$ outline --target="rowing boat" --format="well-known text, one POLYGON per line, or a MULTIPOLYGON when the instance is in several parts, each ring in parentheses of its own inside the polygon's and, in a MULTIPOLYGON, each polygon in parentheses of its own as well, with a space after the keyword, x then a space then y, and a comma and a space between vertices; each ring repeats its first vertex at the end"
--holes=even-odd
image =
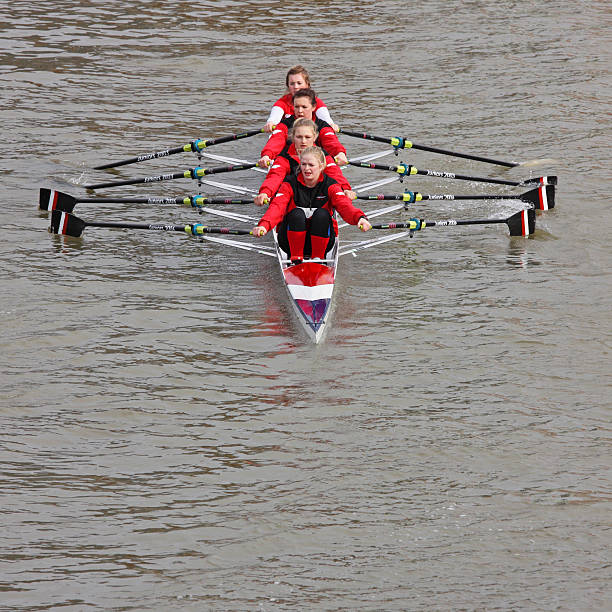
MULTIPOLYGON (((427 200, 481 199, 502 200, 513 199, 526 203, 526 208, 505 218, 492 218, 465 220, 450 219, 434 221, 412 218, 407 221, 372 226, 372 229, 401 230, 371 239, 353 241, 336 238, 334 245, 323 259, 306 259, 300 263, 292 263, 279 243, 276 229, 272 230, 273 241, 254 243, 211 234, 252 235, 252 230, 208 226, 198 223, 171 224, 163 223, 132 223, 84 221, 70 213, 77 203, 108 203, 113 202, 186 205, 196 208, 200 214, 210 214, 253 226, 258 222, 258 217, 229 210, 221 210, 205 206, 209 203, 250 204, 257 190, 244 186, 218 182, 203 177, 209 174, 249 169, 256 172, 266 172, 247 160, 232 158, 201 151, 204 146, 197 146, 198 160, 205 157, 231 165, 208 169, 198 167, 186 172, 86 186, 91 189, 182 178, 197 178, 199 188, 204 184, 221 191, 239 193, 243 199, 195 195, 178 197, 96 198, 78 198, 45 188, 40 189, 39 208, 51 213, 50 232, 79 237, 86 227, 121 228, 185 232, 202 240, 272 257, 277 260, 282 280, 299 323, 313 343, 320 343, 329 327, 339 258, 349 254, 353 255, 366 249, 412 236, 415 231, 434 226, 447 227, 496 223, 506 223, 512 236, 528 236, 535 230, 535 210, 543 211, 554 207, 556 177, 539 177, 517 182, 419 170, 403 163, 397 166, 378 166, 373 160, 393 152, 388 149, 351 159, 351 165, 392 171, 396 175, 364 183, 353 188, 361 200, 397 200, 393 205, 366 212, 368 220, 388 213, 406 211, 416 202, 427 200), (419 174, 516 186, 528 185, 532 188, 523 194, 461 195, 433 194, 405 191, 401 194, 363 196, 366 192, 413 174, 419 174)), ((394 149, 416 146, 403 139, 399 144, 392 138, 394 149)), ((195 149, 192 143, 169 151, 173 153, 195 149)), ((132 158, 115 164, 132 163, 140 158, 132 158)), ((493 164, 497 160, 473 157, 493 164)), ((360 137, 376 140, 381 139, 364 134, 360 137)), ((258 131, 235 135, 243 138, 258 131)), ((338 223, 338 230, 348 225, 342 221, 338 223)), ((167 152, 158 152, 154 157, 161 157, 167 152)), ((515 163, 496 162, 509 166, 515 163)), ((141 158, 150 159, 152 154, 141 158)), ((461 157, 470 157, 457 153, 461 157)))
POLYGON ((276 228, 273 232, 276 250, 282 278, 298 320, 302 325, 313 342, 317 343, 322 339, 331 314, 331 308, 339 254, 338 245, 338 239, 336 239, 332 248, 326 255, 325 260, 315 259, 307 259, 298 264, 294 264, 289 260, 288 255, 279 244, 276 228))

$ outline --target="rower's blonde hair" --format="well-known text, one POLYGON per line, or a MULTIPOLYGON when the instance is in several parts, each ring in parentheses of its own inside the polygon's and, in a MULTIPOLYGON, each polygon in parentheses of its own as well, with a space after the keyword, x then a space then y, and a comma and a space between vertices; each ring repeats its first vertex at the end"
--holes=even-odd
POLYGON ((319 133, 316 124, 310 119, 303 117, 296 119, 293 124, 289 131, 288 135, 289 139, 293 140, 294 133, 297 128, 302 127, 306 127, 311 128, 315 141, 319 133))
POLYGON ((300 162, 304 156, 309 154, 314 156, 325 169, 326 165, 326 159, 325 154, 321 148, 317 146, 311 146, 306 148, 301 152, 300 157, 300 162))
POLYGON ((289 82, 289 77, 292 75, 302 74, 306 83, 309 88, 310 86, 310 79, 308 71, 304 67, 300 65, 295 65, 287 71, 286 80, 286 85, 288 88, 289 82))

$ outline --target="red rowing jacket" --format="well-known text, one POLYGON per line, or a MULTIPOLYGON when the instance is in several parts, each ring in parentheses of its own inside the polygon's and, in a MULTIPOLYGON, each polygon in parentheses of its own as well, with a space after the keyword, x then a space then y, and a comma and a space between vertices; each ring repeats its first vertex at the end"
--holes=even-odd
MULTIPOLYGON (((288 130, 293 124, 296 118, 292 116, 283 120, 275 129, 262 150, 260 157, 267 156, 274 160, 281 152, 287 144, 288 130)), ((323 149, 330 155, 334 157, 341 152, 346 154, 346 149, 339 141, 332 127, 327 123, 319 119, 313 119, 317 127, 319 134, 315 144, 323 149)))
MULTIPOLYGON (((259 193, 265 193, 269 197, 274 196, 287 176, 299 172, 299 157, 295 149, 294 142, 285 147, 281 153, 276 157, 273 164, 270 168, 266 177, 259 189, 259 193)), ((344 176, 341 170, 330 155, 326 155, 326 167, 323 172, 328 176, 336 180, 343 190, 351 190, 350 184, 344 176)))
POLYGON ((308 208, 325 208, 332 216, 335 235, 338 231, 337 223, 334 217, 334 211, 338 212, 347 223, 356 225, 361 217, 367 217, 363 211, 354 207, 350 199, 344 193, 340 185, 333 179, 322 174, 314 187, 307 187, 304 182, 302 174, 288 175, 267 210, 257 225, 264 227, 269 231, 280 223, 289 211, 298 206, 308 208))

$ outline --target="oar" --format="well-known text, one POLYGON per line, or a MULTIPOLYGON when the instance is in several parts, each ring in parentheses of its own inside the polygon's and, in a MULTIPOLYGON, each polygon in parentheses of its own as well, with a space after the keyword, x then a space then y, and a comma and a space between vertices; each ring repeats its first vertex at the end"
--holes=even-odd
POLYGON ((49 229, 52 233, 72 236, 76 237, 80 236, 86 227, 111 228, 142 230, 149 230, 171 232, 183 232, 191 235, 206 234, 210 233, 219 234, 244 235, 253 235, 250 230, 235 229, 229 228, 210 227, 200 224, 195 223, 183 224, 157 224, 135 223, 105 222, 88 222, 66 212, 56 210, 52 212, 51 225, 49 229))
POLYGON ((83 188, 93 190, 103 188, 144 183, 147 183, 186 178, 199 179, 206 175, 237 171, 249 169, 255 167, 257 163, 249 163, 245 164, 238 164, 208 168, 197 167, 180 172, 119 181, 115 182, 102 183, 93 185, 84 185, 83 188))
POLYGON ((39 208, 42 210, 58 210, 66 212, 72 212, 77 203, 126 203, 149 204, 180 204, 193 207, 198 208, 205 204, 253 204, 253 198, 247 199, 236 199, 220 197, 207 197, 200 195, 195 195, 180 197, 152 197, 130 198, 77 198, 65 193, 45 188, 40 188, 39 201, 39 208))
POLYGON ((122 161, 107 163, 93 168, 98 170, 116 167, 148 160, 160 158, 179 153, 186 152, 198 152, 205 148, 218 144, 250 137, 257 134, 263 133, 264 129, 257 129, 249 131, 208 140, 197 139, 184 145, 178 147, 140 155, 122 161))
POLYGON ((526 236, 534 233, 536 220, 535 211, 532 207, 518 212, 505 219, 492 219, 458 220, 451 219, 445 220, 431 221, 427 221, 420 219, 412 219, 408 222, 393 223, 377 225, 372 226, 373 229, 408 229, 413 231, 417 231, 429 227, 441 226, 443 227, 463 225, 497 224, 504 223, 508 225, 511 236, 526 236))
POLYGON ((400 175, 400 181, 405 176, 416 175, 431 176, 443 178, 473 181, 508 185, 515 186, 522 186, 535 183, 546 184, 557 184, 557 176, 549 176, 529 178, 519 182, 493 178, 469 176, 446 172, 430 170, 420 170, 413 166, 408 164, 403 164, 392 166, 363 162, 357 162, 349 161, 349 164, 357 167, 384 170, 396 172, 400 175))
POLYGON ((538 210, 548 210, 554 208, 555 204, 555 185, 542 185, 537 188, 526 192, 522 194, 484 195, 463 195, 441 194, 423 194, 406 190, 404 193, 387 195, 383 194, 364 196, 359 196, 355 199, 372 201, 379 200, 399 200, 408 203, 430 200, 520 200, 528 203, 538 210))
POLYGON ((444 149, 417 144, 403 137, 383 137, 340 129, 339 132, 353 137, 366 139, 391 144, 396 150, 412 148, 445 155, 463 158, 509 167, 514 167, 520 165, 520 162, 515 162, 503 161, 476 155, 451 151, 444 149))

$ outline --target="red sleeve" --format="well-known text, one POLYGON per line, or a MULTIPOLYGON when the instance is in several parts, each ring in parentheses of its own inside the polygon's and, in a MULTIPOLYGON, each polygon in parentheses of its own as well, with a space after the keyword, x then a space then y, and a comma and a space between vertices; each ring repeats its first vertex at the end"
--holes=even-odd
POLYGON ((273 164, 270 168, 265 179, 259 189, 259 193, 265 193, 270 197, 275 195, 285 178, 290 173, 290 165, 288 160, 284 156, 280 156, 275 159, 273 164))
POLYGON ((283 149, 287 142, 288 130, 287 126, 283 123, 280 123, 275 129, 261 152, 261 157, 267 156, 274 160, 283 149))
POLYGON ((290 94, 286 94, 275 102, 274 106, 278 107, 282 109, 284 114, 292 115, 294 112, 292 102, 292 97, 290 94))
POLYGON ((363 211, 354 207, 350 199, 344 193, 339 184, 335 184, 329 187, 328 193, 332 205, 346 222, 352 225, 356 225, 361 217, 367 217, 363 211))
POLYGON ((318 108, 326 107, 326 105, 320 98, 316 97, 316 103, 314 113, 316 113, 316 110, 320 109, 318 108))
POLYGON ((327 163, 324 173, 331 178, 332 178, 338 182, 343 190, 351 190, 351 185, 343 174, 340 168, 329 155, 325 158, 327 163))
POLYGON ((319 133, 318 141, 323 149, 334 157, 340 153, 346 153, 346 149, 339 141, 332 127, 328 126, 321 129, 319 133))
POLYGON ((268 232, 282 221, 287 211, 289 205, 293 198, 293 191, 290 184, 285 182, 284 182, 257 225, 265 227, 268 232))

